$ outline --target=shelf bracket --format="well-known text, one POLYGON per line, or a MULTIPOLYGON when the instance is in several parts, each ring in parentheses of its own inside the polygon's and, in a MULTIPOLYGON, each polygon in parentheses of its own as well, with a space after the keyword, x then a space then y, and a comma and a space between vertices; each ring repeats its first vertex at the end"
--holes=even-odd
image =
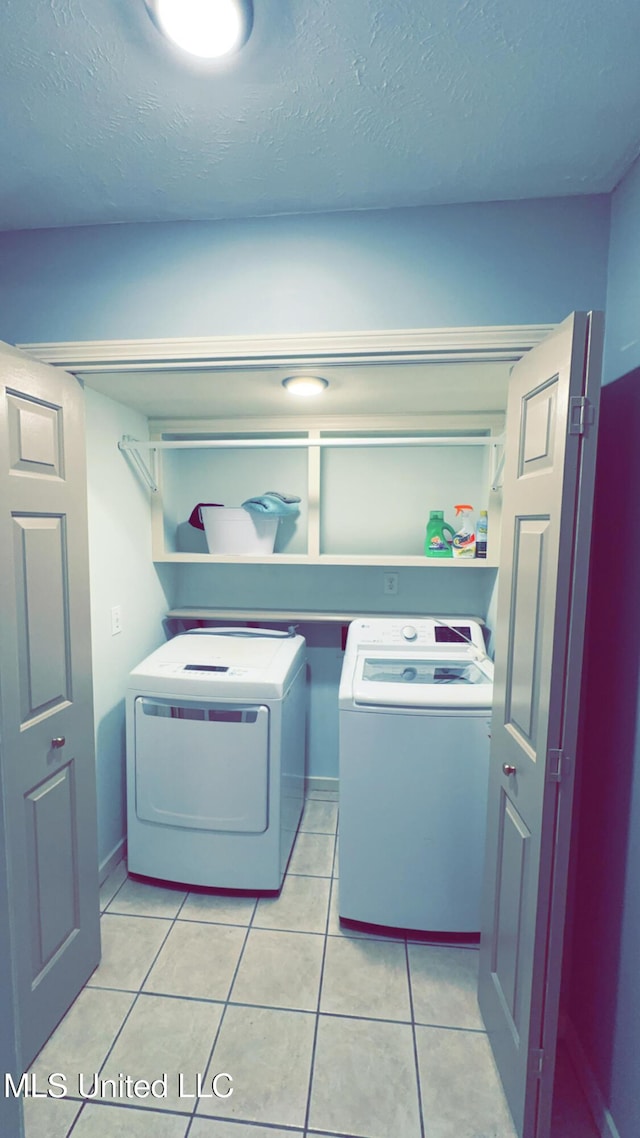
MULTIPOLYGON (((153 493, 157 493, 159 489, 155 477, 155 470, 152 472, 143 458, 138 448, 139 440, 132 436, 124 435, 118 444, 118 447, 123 453, 130 454, 134 465, 143 479, 149 489, 153 493)), ((152 450, 154 465, 155 467, 156 451, 152 450)))
POLYGON ((493 492, 499 491, 502 487, 503 483, 502 479, 505 460, 504 439, 494 442, 492 449, 493 467, 492 481, 491 488, 493 492))

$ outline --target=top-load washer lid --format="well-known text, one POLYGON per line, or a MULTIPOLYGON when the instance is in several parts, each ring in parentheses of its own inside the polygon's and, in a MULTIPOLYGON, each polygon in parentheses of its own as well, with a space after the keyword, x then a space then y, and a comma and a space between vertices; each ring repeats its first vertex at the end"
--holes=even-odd
POLYGON ((486 711, 491 708, 493 693, 493 663, 487 658, 481 620, 470 617, 445 617, 408 616, 359 618, 349 628, 339 691, 339 706, 343 709, 375 706, 453 711, 457 710, 486 711))
POLYGON ((474 660, 469 653, 465 653, 466 658, 449 659, 436 655, 408 654, 401 656, 395 653, 372 655, 362 653, 357 657, 353 682, 353 702, 357 705, 391 706, 438 709, 488 709, 492 703, 493 666, 490 660, 474 660))
POLYGON ((236 635, 230 635, 221 629, 181 634, 163 645, 143 661, 130 674, 128 688, 158 694, 171 693, 210 699, 242 698, 253 701, 282 698, 304 659, 305 639, 299 636, 264 635, 264 630, 243 630, 236 635))
POLYGON ((440 659, 430 660, 410 658, 402 660, 376 659, 365 658, 363 666, 362 680, 379 683, 420 684, 435 685, 441 684, 452 685, 471 685, 487 682, 487 677, 474 662, 444 662, 440 659))

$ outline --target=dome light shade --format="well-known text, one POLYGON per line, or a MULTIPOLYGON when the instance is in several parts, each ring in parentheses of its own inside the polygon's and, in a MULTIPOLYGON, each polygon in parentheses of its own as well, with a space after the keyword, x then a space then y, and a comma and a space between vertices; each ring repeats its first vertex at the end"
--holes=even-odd
POLYGON ((291 376, 282 381, 284 387, 290 394, 303 397, 313 397, 318 395, 325 391, 329 384, 327 380, 318 376, 291 376))
POLYGON ((252 27, 253 11, 251 0, 146 0, 147 6, 154 21, 163 34, 185 51, 200 58, 213 59, 228 55, 238 50, 247 40, 252 27))

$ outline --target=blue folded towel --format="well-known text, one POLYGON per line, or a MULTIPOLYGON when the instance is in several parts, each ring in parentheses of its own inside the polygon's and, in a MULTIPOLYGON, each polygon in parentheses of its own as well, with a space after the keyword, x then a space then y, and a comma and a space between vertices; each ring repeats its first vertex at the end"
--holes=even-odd
POLYGON ((298 503, 302 500, 299 496, 293 495, 283 494, 279 492, 273 491, 266 491, 265 494, 279 499, 286 503, 298 503))
POLYGON ((242 503, 242 509, 259 513, 282 517, 299 513, 298 503, 301 498, 293 496, 285 496, 275 492, 268 492, 262 495, 251 498, 242 503))

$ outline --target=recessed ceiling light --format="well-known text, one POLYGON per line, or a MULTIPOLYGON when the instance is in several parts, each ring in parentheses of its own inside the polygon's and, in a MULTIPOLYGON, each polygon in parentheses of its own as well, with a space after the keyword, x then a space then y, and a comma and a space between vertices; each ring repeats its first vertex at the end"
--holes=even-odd
POLYGON ((291 376, 282 381, 283 385, 288 392, 293 395, 305 397, 312 397, 321 394, 329 385, 327 380, 318 376, 291 376))
POLYGON ((251 0, 145 0, 151 16, 163 34, 188 53, 207 59, 219 58, 237 51, 247 40, 252 27, 253 9, 251 0))

